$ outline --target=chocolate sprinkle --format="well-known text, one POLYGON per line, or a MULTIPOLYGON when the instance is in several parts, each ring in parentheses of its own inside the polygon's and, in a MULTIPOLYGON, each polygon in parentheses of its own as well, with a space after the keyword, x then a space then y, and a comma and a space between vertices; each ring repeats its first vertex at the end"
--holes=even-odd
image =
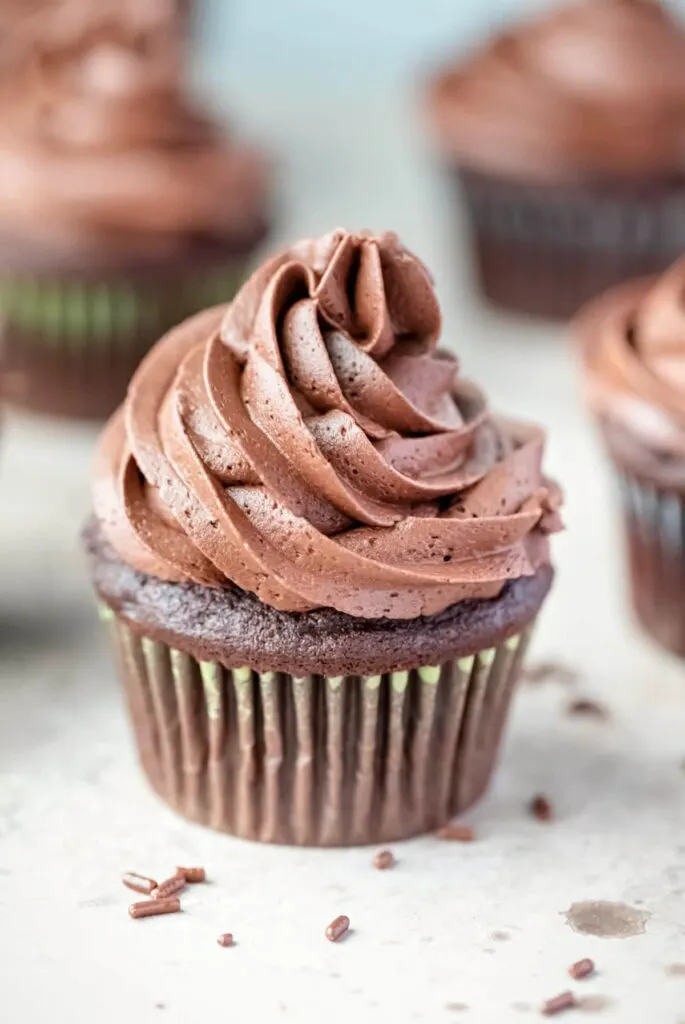
POLYGON ((129 916, 134 919, 180 912, 180 900, 176 897, 167 899, 152 900, 135 903, 129 906, 129 916))
POLYGON ((340 915, 327 926, 325 933, 327 939, 332 942, 338 942, 348 932, 350 925, 350 919, 345 915, 340 915))
POLYGON ((542 794, 536 794, 530 801, 528 806, 530 812, 538 821, 545 822, 551 821, 554 817, 554 813, 552 805, 546 796, 542 794))
POLYGON ((552 1016, 569 1009, 576 1007, 577 1003, 574 994, 570 991, 566 991, 546 1001, 542 1006, 540 1011, 543 1016, 552 1016))
POLYGON ((206 881, 206 872, 204 867, 176 867, 176 874, 182 876, 188 884, 202 883, 206 881))
POLYGON ((568 970, 569 975, 576 980, 584 979, 594 973, 595 969, 595 964, 590 958, 584 958, 571 965, 568 970))
POLYGON ((609 712, 606 706, 594 700, 587 698, 580 698, 573 701, 568 705, 567 712, 571 715, 576 715, 596 718, 602 720, 607 720, 609 717, 609 712))
POLYGON ((122 883, 131 890, 144 895, 150 895, 157 886, 157 882, 153 879, 133 872, 127 872, 122 877, 122 883))
POLYGON ((167 879, 156 887, 151 894, 153 899, 165 899, 175 895, 184 889, 186 885, 186 881, 185 877, 178 874, 167 879))

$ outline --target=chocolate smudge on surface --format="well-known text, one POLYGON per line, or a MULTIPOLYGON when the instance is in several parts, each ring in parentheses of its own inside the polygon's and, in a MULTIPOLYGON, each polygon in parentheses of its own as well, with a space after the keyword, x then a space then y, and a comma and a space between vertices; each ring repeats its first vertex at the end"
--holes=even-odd
POLYGON ((651 914, 622 902, 597 900, 574 902, 567 911, 562 912, 567 924, 577 933, 604 938, 627 938, 644 934, 651 914))

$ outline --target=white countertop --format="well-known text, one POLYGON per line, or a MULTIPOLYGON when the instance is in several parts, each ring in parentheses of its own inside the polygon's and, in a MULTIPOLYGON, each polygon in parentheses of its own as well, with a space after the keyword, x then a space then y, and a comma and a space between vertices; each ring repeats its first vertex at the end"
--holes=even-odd
POLYGON ((468 372, 488 384, 494 405, 545 422, 550 428, 549 466, 566 487, 568 533, 555 544, 559 574, 532 655, 567 662, 582 674, 575 690, 611 706, 608 723, 565 714, 572 690, 555 681, 521 688, 494 788, 468 819, 480 837, 469 846, 422 839, 393 847, 399 863, 390 872, 373 871, 368 850, 314 851, 254 846, 186 824, 153 798, 138 771, 112 666, 102 641, 75 538, 88 506, 88 466, 94 433, 88 429, 10 418, 1 431, 0 479, 0 1020, 9 1024, 163 1024, 210 1021, 318 1022, 373 1021, 485 1024, 534 1019, 541 1001, 567 988, 604 997, 597 1019, 608 1024, 678 1024, 685 1021, 685 977, 667 969, 685 960, 685 668, 641 639, 629 619, 620 554, 620 536, 609 480, 579 400, 573 357, 559 330, 484 312, 475 300, 453 248, 457 222, 397 106, 377 98, 337 111, 308 96, 288 100, 250 94, 244 98, 252 129, 282 155, 278 172, 284 203, 278 238, 324 230, 337 224, 394 228, 434 268, 445 311, 447 342, 462 354, 468 372), (132 922, 125 911, 132 898, 118 880, 125 869, 161 876, 181 862, 205 864, 212 884, 191 889, 182 915, 132 922), (583 900, 622 901, 648 916, 644 934, 621 939, 576 934, 561 913, 583 900), (526 815, 525 803, 540 790, 552 799, 558 820, 543 825, 526 815), (339 913, 349 914, 354 932, 339 946, 325 942, 323 928, 339 913), (597 962, 597 978, 571 984, 567 965, 587 955, 597 962), (235 933, 236 948, 221 949, 214 940, 225 930, 235 933))

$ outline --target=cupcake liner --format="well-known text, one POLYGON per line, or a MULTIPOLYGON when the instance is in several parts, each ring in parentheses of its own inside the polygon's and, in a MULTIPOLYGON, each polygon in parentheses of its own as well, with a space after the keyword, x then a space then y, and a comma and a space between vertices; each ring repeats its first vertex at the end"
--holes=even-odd
POLYGON ((591 298, 624 280, 660 272, 670 265, 685 249, 685 187, 664 185, 660 190, 615 185, 602 188, 521 184, 494 178, 461 169, 455 172, 465 199, 474 241, 477 269, 483 292, 490 301, 505 308, 555 318, 568 318, 591 298))
POLYGON ((243 263, 235 261, 213 268, 201 267, 172 279, 168 274, 153 280, 90 280, 33 278, 29 276, 0 278, 0 317, 2 321, 2 397, 10 403, 58 415, 102 417, 110 413, 123 398, 128 380, 151 345, 168 329, 200 309, 231 300, 244 277, 243 263))
POLYGON ((666 649, 685 658, 685 494, 661 490, 621 470, 619 474, 619 482, 624 508, 633 604, 640 622, 651 636, 666 649))
POLYGON ((87 281, 22 277, 0 279, 0 311, 8 328, 25 336, 39 345, 63 344, 76 347, 110 341, 120 342, 138 335, 144 330, 158 334, 196 311, 231 299, 244 279, 243 265, 234 263, 211 269, 198 270, 195 275, 185 273, 182 278, 151 281, 115 280, 87 281))
POLYGON ((484 791, 492 771, 513 688, 531 628, 497 646, 445 664, 379 675, 299 678, 278 672, 255 672, 248 667, 228 668, 217 662, 204 662, 135 631, 104 604, 100 611, 113 641, 143 768, 157 794, 180 813, 207 826, 253 840, 278 843, 330 846, 376 843, 404 838, 437 828, 475 801, 484 791))

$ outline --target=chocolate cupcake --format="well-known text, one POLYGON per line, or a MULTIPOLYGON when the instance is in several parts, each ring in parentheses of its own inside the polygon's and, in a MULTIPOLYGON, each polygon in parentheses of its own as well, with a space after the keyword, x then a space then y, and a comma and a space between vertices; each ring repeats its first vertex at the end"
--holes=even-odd
POLYGON ((543 431, 492 417, 480 389, 460 376, 456 358, 438 349, 441 315, 428 272, 393 236, 335 232, 317 241, 304 241, 268 261, 245 285, 231 306, 207 310, 167 334, 142 362, 121 408, 105 428, 96 462, 95 516, 84 533, 94 584, 113 640, 143 766, 155 791, 178 811, 207 825, 256 840, 319 845, 370 843, 405 837, 440 826, 479 797, 489 781, 514 684, 533 623, 552 581, 547 535, 559 528, 559 491, 542 476, 543 431))
POLYGON ((661 278, 642 279, 613 290, 590 305, 578 319, 577 331, 581 340, 588 398, 618 477, 626 530, 633 603, 639 620, 657 642, 677 654, 685 657, 685 305, 685 260, 681 260, 661 278))
POLYGON ((450 173, 466 203, 481 289, 494 305, 538 315, 563 318, 575 313, 584 302, 623 280, 664 270, 685 248, 685 30, 656 0, 578 0, 495 37, 481 50, 434 80, 430 95, 430 115, 450 173))
POLYGON ((6 45, 0 75, 0 309, 2 353, 0 388, 6 401, 56 415, 107 416, 123 398, 127 382, 143 354, 164 331, 196 311, 231 298, 245 277, 245 264, 265 234, 265 177, 263 163, 255 153, 231 143, 183 94, 180 31, 163 3, 73 4, 56 1, 33 20, 27 16, 11 48, 6 45))

